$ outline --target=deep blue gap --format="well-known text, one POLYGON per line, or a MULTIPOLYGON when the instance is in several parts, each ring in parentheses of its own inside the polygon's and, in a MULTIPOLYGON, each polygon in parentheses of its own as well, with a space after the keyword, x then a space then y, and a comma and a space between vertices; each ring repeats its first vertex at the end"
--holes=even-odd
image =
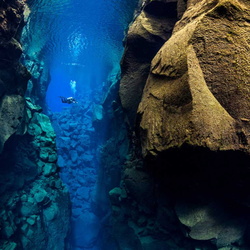
MULTIPOLYGON (((38 77, 38 86, 42 86, 45 82, 49 83, 46 95, 46 110, 51 119, 57 136, 58 160, 62 178, 70 193, 72 205, 71 231, 67 240, 67 249, 76 250, 87 249, 94 250, 117 249, 115 243, 112 239, 110 220, 110 210, 108 196, 108 189, 119 183, 119 163, 125 158, 127 142, 122 149, 116 149, 110 135, 115 126, 108 123, 112 121, 112 100, 102 105, 111 85, 117 85, 119 78, 119 65, 123 50, 122 41, 126 30, 131 20, 138 1, 134 0, 100 0, 96 1, 76 0, 56 0, 52 1, 38 0, 29 0, 28 4, 31 12, 23 33, 23 42, 26 63, 36 75, 33 61, 40 65, 41 72, 46 69, 49 73, 49 77, 38 77), (76 98, 78 103, 69 105, 61 102, 59 96, 76 98), (104 156, 102 152, 110 146, 111 157, 104 156), (107 178, 106 172, 109 166, 113 168, 107 178)), ((115 101, 118 88, 114 86, 112 94, 115 101)), ((37 99, 31 93, 31 98, 37 99)))

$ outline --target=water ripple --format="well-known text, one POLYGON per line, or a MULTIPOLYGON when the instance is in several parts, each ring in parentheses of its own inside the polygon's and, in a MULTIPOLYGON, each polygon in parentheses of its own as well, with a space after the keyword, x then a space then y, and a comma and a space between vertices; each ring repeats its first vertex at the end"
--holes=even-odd
POLYGON ((96 1, 86 0, 28 0, 28 5, 31 11, 25 30, 25 34, 23 41, 25 52, 31 57, 38 58, 54 63, 56 62, 65 65, 69 64, 74 65, 79 65, 87 71, 91 71, 96 65, 100 65, 102 60, 103 63, 119 63, 122 50, 122 42, 124 30, 127 26, 131 19, 137 0, 100 0, 96 1))

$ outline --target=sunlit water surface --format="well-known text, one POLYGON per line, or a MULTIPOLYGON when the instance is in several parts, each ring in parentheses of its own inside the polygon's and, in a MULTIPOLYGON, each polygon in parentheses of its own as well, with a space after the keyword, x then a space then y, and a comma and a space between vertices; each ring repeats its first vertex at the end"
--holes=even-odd
POLYGON ((101 86, 110 72, 118 69, 123 48, 122 43, 124 36, 124 32, 132 18, 133 12, 137 4, 137 0, 100 0, 96 1, 80 0, 30 0, 29 5, 32 12, 28 20, 26 28, 30 31, 27 42, 26 53, 33 57, 37 57, 38 55, 50 65, 51 81, 47 95, 47 102, 51 111, 60 111, 63 104, 58 103, 58 96, 88 96, 88 99, 92 95, 96 88, 101 86), (70 81, 76 81, 75 87, 70 85, 70 81))

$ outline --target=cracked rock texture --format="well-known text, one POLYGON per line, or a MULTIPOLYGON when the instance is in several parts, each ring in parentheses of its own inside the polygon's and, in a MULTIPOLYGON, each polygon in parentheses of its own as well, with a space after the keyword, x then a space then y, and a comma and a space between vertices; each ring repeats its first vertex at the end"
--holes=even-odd
POLYGON ((249 154, 250 126, 250 94, 249 76, 250 54, 249 34, 250 6, 249 1, 239 0, 207 0, 167 1, 143 1, 141 11, 129 28, 122 66, 123 73, 120 88, 122 104, 128 116, 131 127, 135 129, 134 147, 131 151, 131 156, 125 165, 122 182, 120 186, 110 192, 116 228, 116 237, 120 245, 130 245, 130 249, 224 249, 249 249, 249 211, 250 158, 249 154), (142 44, 139 49, 134 49, 141 38, 145 39, 145 27, 152 31, 150 37, 162 37, 161 42, 149 54, 148 43, 142 44), (177 21, 172 23, 173 32, 167 37, 162 36, 166 30, 165 21, 170 19, 177 21), (175 18, 170 12, 170 5, 175 6, 175 18), (127 231, 127 236, 122 238, 122 232, 127 231))

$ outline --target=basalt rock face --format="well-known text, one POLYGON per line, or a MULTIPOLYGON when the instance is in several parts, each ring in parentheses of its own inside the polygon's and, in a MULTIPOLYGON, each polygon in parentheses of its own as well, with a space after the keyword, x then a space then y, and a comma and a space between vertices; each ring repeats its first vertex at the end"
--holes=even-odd
POLYGON ((136 111, 139 104, 149 71, 151 61, 157 52, 165 42, 171 35, 173 27, 177 19, 177 1, 143 1, 141 11, 129 28, 126 40, 125 50, 121 64, 123 69, 120 87, 120 95, 122 104, 127 113, 129 120, 132 126, 135 120, 136 111))
MULTIPOLYGON (((181 18, 175 25, 171 36, 155 54, 148 71, 146 82, 137 112, 136 130, 143 156, 135 155, 126 163, 122 185, 110 193, 117 225, 127 217, 129 222, 126 230, 131 232, 128 237, 134 237, 143 249, 163 249, 163 244, 168 249, 249 249, 249 205, 250 161, 249 150, 250 131, 249 94, 250 90, 249 79, 249 35, 250 5, 248 1, 224 0, 211 0, 191 1, 179 1, 177 5, 181 18)), ((134 96, 133 81, 126 81, 129 96, 134 96)), ((117 229, 117 240, 122 243, 119 234, 117 229)), ((128 74, 125 67, 124 74, 128 74)), ((131 107, 137 109, 135 104, 131 107)), ((131 249, 137 249, 134 245, 131 249)))
POLYGON ((42 109, 32 104, 31 100, 24 97, 30 75, 26 68, 18 61, 23 51, 17 37, 20 35, 20 29, 23 24, 22 22, 24 6, 22 1, 9 0, 11 1, 0 1, 0 201, 0 249, 64 249, 64 243, 69 227, 70 210, 68 194, 59 177, 57 163, 57 156, 55 144, 55 135, 49 119, 46 115, 42 114, 42 109))
POLYGON ((175 31, 169 41, 161 48, 152 61, 150 72, 139 109, 141 133, 144 154, 156 154, 172 147, 180 146, 185 143, 196 146, 208 147, 212 150, 244 150, 249 151, 249 105, 249 63, 249 27, 248 23, 249 17, 248 5, 237 1, 204 1, 190 6, 179 23, 175 27, 175 31), (197 16, 191 20, 196 12, 197 16))

